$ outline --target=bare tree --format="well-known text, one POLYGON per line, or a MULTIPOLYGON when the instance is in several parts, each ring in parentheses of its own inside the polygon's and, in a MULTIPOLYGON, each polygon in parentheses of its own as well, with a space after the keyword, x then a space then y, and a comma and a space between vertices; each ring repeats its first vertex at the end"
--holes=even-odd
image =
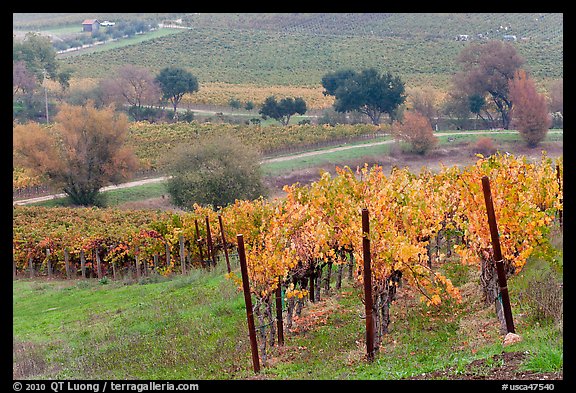
POLYGON ((31 93, 37 85, 36 79, 33 73, 28 70, 24 61, 13 61, 13 98, 15 98, 17 94, 24 94, 31 93))
POLYGON ((462 71, 456 74, 454 78, 455 88, 470 97, 483 98, 487 97, 494 105, 501 117, 502 127, 508 130, 510 123, 510 114, 512 103, 509 97, 508 82, 513 79, 516 71, 523 65, 524 61, 517 53, 515 47, 510 43, 496 40, 485 43, 472 43, 464 48, 457 59, 462 67, 462 71))
POLYGON ((151 105, 157 103, 160 99, 162 93, 159 85, 156 83, 155 78, 147 69, 129 64, 119 68, 116 77, 106 80, 101 83, 101 87, 110 100, 122 105, 127 105, 131 108, 130 112, 136 120, 141 120, 142 108, 146 105, 151 105))

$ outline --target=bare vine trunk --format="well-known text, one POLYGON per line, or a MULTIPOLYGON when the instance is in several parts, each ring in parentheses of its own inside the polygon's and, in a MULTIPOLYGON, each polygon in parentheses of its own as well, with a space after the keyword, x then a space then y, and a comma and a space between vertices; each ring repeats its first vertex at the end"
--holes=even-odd
POLYGON ((481 265, 481 274, 480 281, 485 303, 488 304, 494 304, 495 308, 495 311, 500 323, 500 331, 503 335, 507 332, 507 328, 499 288, 497 273, 493 259, 486 259, 482 258, 481 265))
POLYGON ((335 286, 336 290, 340 290, 341 288, 342 280, 342 276, 344 268, 344 265, 342 264, 338 264, 336 280, 336 282, 335 286))
POLYGON ((260 341, 259 339, 260 345, 260 354, 262 361, 263 366, 266 366, 267 358, 266 350, 267 344, 266 339, 265 320, 265 316, 261 309, 262 303, 259 298, 256 302, 254 309, 254 313, 257 317, 259 324, 257 328, 259 335, 260 341))

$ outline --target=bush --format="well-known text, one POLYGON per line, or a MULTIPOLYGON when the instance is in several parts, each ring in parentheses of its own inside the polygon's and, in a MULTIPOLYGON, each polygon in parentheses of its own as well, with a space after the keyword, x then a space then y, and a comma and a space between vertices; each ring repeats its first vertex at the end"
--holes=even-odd
POLYGON ((184 209, 192 207, 194 203, 215 207, 224 207, 238 199, 255 199, 266 194, 266 189, 263 184, 260 169, 260 155, 253 147, 245 145, 237 138, 231 135, 213 135, 202 139, 198 139, 192 144, 180 145, 169 154, 166 163, 167 174, 172 177, 167 181, 167 189, 174 204, 184 209))
POLYGON ((472 147, 472 154, 481 154, 487 157, 497 152, 497 150, 492 139, 489 137, 480 137, 475 142, 472 147))
POLYGON ((410 143, 413 151, 422 155, 434 147, 438 142, 438 138, 434 135, 432 127, 428 119, 423 115, 417 112, 406 112, 404 116, 404 121, 394 121, 391 130, 392 135, 398 140, 401 140, 410 143))

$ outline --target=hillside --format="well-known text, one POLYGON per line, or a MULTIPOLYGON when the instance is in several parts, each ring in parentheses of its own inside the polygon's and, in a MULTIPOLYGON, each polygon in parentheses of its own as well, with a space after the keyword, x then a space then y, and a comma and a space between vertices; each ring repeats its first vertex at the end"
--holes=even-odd
POLYGON ((63 59, 63 62, 74 69, 76 78, 102 78, 123 64, 130 63, 146 67, 155 73, 165 66, 179 66, 187 68, 198 77, 201 83, 223 82, 233 84, 276 85, 319 85, 322 76, 329 72, 346 67, 355 69, 373 67, 400 75, 409 86, 428 85, 442 87, 457 70, 456 57, 465 45, 479 39, 479 34, 488 39, 501 39, 505 35, 516 35, 517 41, 513 43, 536 79, 555 79, 563 77, 563 14, 428 14, 424 13, 376 14, 225 14, 191 14, 182 16, 182 25, 191 28, 181 33, 109 51, 63 59), (457 41, 456 37, 461 34, 469 35, 469 41, 457 41))

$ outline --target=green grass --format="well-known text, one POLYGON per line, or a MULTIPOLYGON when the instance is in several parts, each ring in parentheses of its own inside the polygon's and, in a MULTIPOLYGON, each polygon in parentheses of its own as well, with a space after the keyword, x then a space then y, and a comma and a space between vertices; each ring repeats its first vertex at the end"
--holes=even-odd
POLYGON ((42 376, 60 379, 84 378, 89 379, 222 379, 247 376, 250 363, 248 340, 242 340, 245 314, 242 299, 231 280, 224 280, 221 269, 213 272, 193 271, 189 276, 142 285, 121 282, 103 285, 96 281, 64 281, 38 282, 21 280, 14 283, 13 314, 14 343, 25 343, 36 349, 36 355, 43 358, 42 364, 47 364, 42 376))
MULTIPOLYGON (((195 270, 188 275, 151 280, 146 285, 123 281, 102 284, 95 280, 49 281, 22 279, 13 282, 13 328, 16 369, 26 373, 24 379, 245 379, 253 376, 243 296, 233 282, 224 277, 225 269, 222 263, 211 272, 195 270)), ((326 380, 343 379, 394 380, 452 367, 457 372, 470 371, 467 366, 472 360, 489 358, 504 351, 528 351, 529 356, 520 369, 535 372, 558 372, 563 368, 562 336, 553 325, 529 323, 517 316, 517 331, 524 341, 504 348, 497 330, 498 323, 492 307, 483 306, 470 296, 461 304, 447 304, 438 309, 430 309, 416 301, 417 294, 406 287, 400 288, 398 300, 392 305, 390 331, 371 364, 365 361, 363 306, 359 299, 362 289, 344 279, 342 289, 327 296, 324 292, 321 301, 304 307, 301 319, 294 324, 300 329, 291 332, 285 329, 285 348, 268 348, 269 363, 261 368, 261 378, 283 380, 312 379, 326 380), (478 330, 466 329, 471 320, 476 326, 487 326, 488 338, 478 341, 478 330)), ((514 316, 518 313, 514 289, 511 284, 514 316)))
MULTIPOLYGON (((105 205, 111 207, 120 205, 129 202, 138 201, 147 199, 160 197, 167 194, 166 188, 164 182, 160 182, 156 183, 146 184, 138 186, 106 191, 101 194, 103 196, 105 205)), ((33 206, 56 207, 61 206, 72 206, 73 204, 69 197, 62 198, 55 198, 47 201, 30 204, 33 206)))
POLYGON ((142 43, 148 41, 175 34, 180 33, 184 30, 181 29, 162 28, 154 31, 150 31, 143 34, 135 35, 127 38, 123 38, 112 42, 108 42, 103 45, 98 45, 78 51, 72 51, 56 55, 59 59, 63 59, 87 54, 98 53, 115 50, 125 47, 142 43))

